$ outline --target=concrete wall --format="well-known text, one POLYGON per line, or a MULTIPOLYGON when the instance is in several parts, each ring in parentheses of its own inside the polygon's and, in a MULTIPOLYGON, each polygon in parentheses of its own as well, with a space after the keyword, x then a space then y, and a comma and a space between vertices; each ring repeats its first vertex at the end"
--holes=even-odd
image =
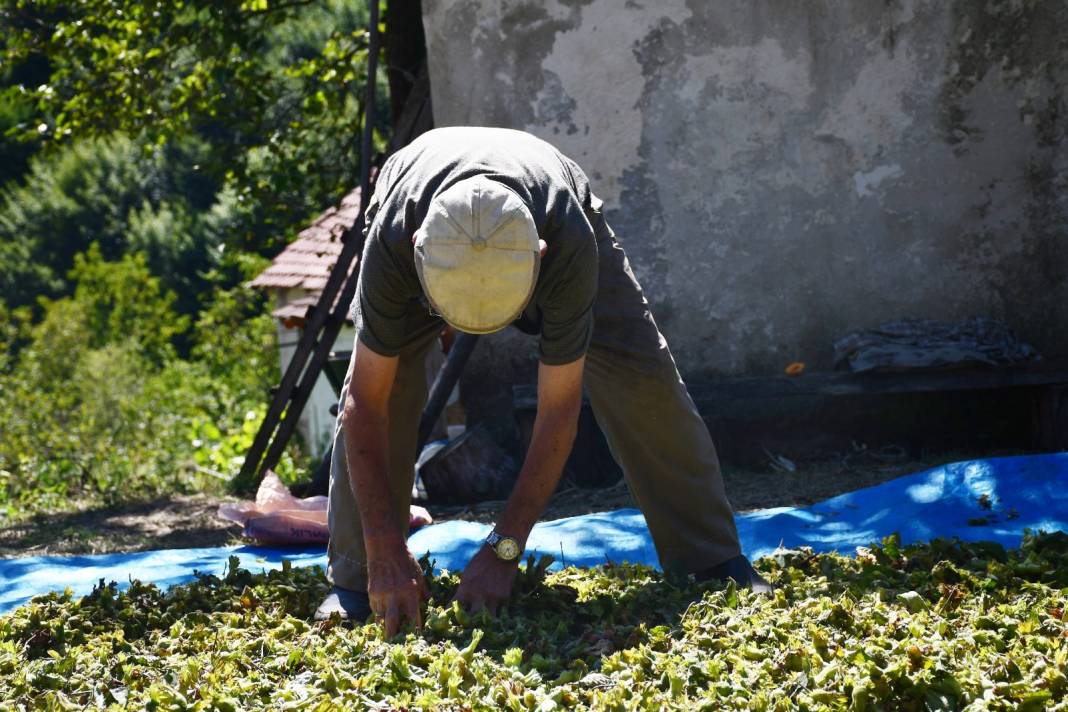
MULTIPOLYGON (((951 319, 980 314, 1002 318, 1049 357, 1068 358, 1068 158, 1064 137, 1068 127, 1068 5, 1061 0, 998 2, 982 0, 549 0, 423 0, 436 125, 497 125, 526 129, 554 143, 586 168, 628 253, 684 374, 775 373, 794 360, 829 369, 832 340, 850 330, 905 316, 951 319)), ((476 359, 477 378, 502 383, 533 374, 529 350, 515 348, 524 338, 510 333, 489 338, 476 359)))

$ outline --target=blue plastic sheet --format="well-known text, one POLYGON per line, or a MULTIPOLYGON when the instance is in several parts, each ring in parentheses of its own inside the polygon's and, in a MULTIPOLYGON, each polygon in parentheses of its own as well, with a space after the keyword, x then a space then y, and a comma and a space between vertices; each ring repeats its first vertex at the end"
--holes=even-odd
MULTIPOLYGON (((1018 546, 1025 528, 1068 531, 1068 453, 1049 455, 990 459, 954 463, 851 492, 805 508, 782 507, 749 512, 735 517, 743 550, 753 560, 769 554, 781 545, 787 548, 808 546, 817 551, 837 551, 852 554, 857 546, 867 545, 897 531, 905 544, 939 537, 995 541, 1010 548, 1018 546)), ((631 508, 612 512, 587 515, 538 524, 528 541, 528 551, 536 555, 549 554, 569 565, 595 565, 609 560, 658 565, 657 557, 641 513, 631 508)), ((450 521, 418 531, 409 538, 409 546, 417 556, 428 551, 441 569, 460 570, 480 546, 490 527, 470 522, 450 521)))
MULTIPOLYGON (((958 462, 839 496, 810 507, 766 509, 737 516, 743 550, 754 560, 782 545, 788 547, 809 546, 818 551, 848 552, 898 531, 906 543, 941 537, 996 541, 1008 547, 1018 546, 1024 529, 1068 531, 1068 453, 958 462)), ((78 595, 88 593, 100 578, 125 584, 134 578, 166 586, 191 580, 194 570, 221 575, 231 554, 239 557, 242 567, 255 571, 279 568, 284 558, 298 566, 326 564, 323 548, 268 548, 251 546, 168 550, 122 554, 64 557, 34 557, 0 560, 0 613, 9 611, 38 594, 69 587, 78 595)), ((558 565, 596 565, 607 561, 657 564, 657 557, 640 511, 627 509, 538 523, 528 542, 529 553, 554 555, 558 565)), ((410 536, 409 545, 417 556, 429 552, 439 569, 460 570, 480 546, 490 527, 472 522, 452 521, 423 528, 410 536)))
POLYGON ((284 558, 290 560, 294 566, 326 565, 325 546, 276 548, 239 546, 233 547, 198 548, 77 556, 44 556, 0 560, 0 614, 7 612, 39 594, 70 588, 77 595, 88 594, 100 579, 117 582, 125 589, 133 579, 154 583, 163 588, 193 580, 195 571, 219 575, 224 575, 230 556, 238 556, 242 568, 254 571, 280 569, 284 558))

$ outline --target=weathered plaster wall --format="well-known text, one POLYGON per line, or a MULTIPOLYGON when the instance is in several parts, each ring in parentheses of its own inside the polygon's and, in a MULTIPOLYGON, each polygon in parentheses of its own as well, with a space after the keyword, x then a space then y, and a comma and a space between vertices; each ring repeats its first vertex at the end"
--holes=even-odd
MULTIPOLYGON (((777 372, 794 359, 829 369, 831 340, 848 331, 906 315, 951 319, 980 313, 1004 319, 1049 356, 1068 358, 1068 161, 1065 138, 1068 127, 1068 5, 1061 0, 1030 1, 944 0, 423 0, 436 125, 482 124, 523 128, 553 142, 584 166, 608 208, 608 218, 623 242, 685 375, 777 372)), ((521 337, 506 334, 490 340, 479 360, 504 380, 530 372, 531 364, 512 347, 521 337)))

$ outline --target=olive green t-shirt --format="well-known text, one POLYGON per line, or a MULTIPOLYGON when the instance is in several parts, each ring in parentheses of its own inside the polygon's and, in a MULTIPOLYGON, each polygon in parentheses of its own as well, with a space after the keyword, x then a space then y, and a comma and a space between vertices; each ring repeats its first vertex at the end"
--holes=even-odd
POLYGON ((428 331, 441 329, 444 321, 430 310, 416 272, 412 238, 423 221, 432 198, 459 181, 478 176, 498 181, 516 193, 527 204, 541 239, 548 243, 533 294, 516 326, 526 332, 540 334, 539 359, 548 366, 571 363, 585 354, 593 329, 592 309, 597 289, 598 264, 596 238, 586 211, 598 209, 599 201, 591 194, 587 177, 576 164, 547 143, 524 132, 500 128, 454 127, 431 130, 389 158, 381 171, 367 211, 367 229, 356 295, 350 309, 360 340, 379 355, 393 356, 428 331))

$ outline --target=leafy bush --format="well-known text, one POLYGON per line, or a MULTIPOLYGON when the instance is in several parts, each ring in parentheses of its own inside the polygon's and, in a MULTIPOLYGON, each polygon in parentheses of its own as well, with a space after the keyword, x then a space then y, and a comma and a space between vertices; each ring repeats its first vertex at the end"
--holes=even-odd
POLYGON ((158 275, 165 287, 177 295, 175 306, 180 314, 195 314, 201 307, 207 287, 205 276, 219 264, 221 242, 215 242, 198 219, 190 214, 182 201, 174 203, 163 202, 155 206, 146 201, 129 213, 125 238, 127 251, 142 255, 154 275, 158 275))
MULTIPOLYGON (((174 313, 174 298, 148 270, 144 257, 131 254, 116 262, 105 262, 96 248, 77 258, 71 277, 76 285, 73 296, 45 303, 44 319, 28 331, 28 343, 6 369, 0 369, 0 433, 0 510, 11 515, 104 502, 189 491, 218 491, 236 471, 266 407, 264 394, 275 364, 274 326, 261 301, 241 288, 220 292, 192 329, 194 360, 177 358, 173 341, 191 330, 188 318, 174 313)), ((282 462, 281 471, 292 480, 295 466, 291 456, 282 462)), ((8 333, 24 329, 11 319, 8 333)))
POLYGON ((26 307, 10 309, 0 300, 0 374, 7 372, 14 362, 14 356, 26 343, 29 339, 32 316, 31 310, 26 307))
MULTIPOLYGON (((77 312, 73 317, 86 321, 86 337, 91 348, 128 340, 140 354, 159 364, 173 357, 173 340, 188 330, 189 320, 174 313, 175 294, 163 290, 160 279, 148 271, 145 258, 142 254, 127 255, 117 262, 104 262, 95 242, 86 254, 75 257, 75 264, 69 275, 76 286, 73 298, 67 300, 77 312)), ((66 325, 52 324, 61 329, 66 325)))
MULTIPOLYGON (((237 286, 319 212, 355 186, 360 158, 360 113, 367 56, 367 3, 363 0, 281 3, 202 0, 177 4, 98 0, 79 3, 19 0, 0 4, 6 34, 0 41, 0 177, 0 469, 0 512, 24 511, 191 489, 213 489, 236 467, 265 410, 266 386, 277 377, 274 324, 264 313, 264 299, 237 286)), ((287 454, 278 474, 294 480, 297 466, 287 454)), ((374 116, 383 122, 387 102, 383 90, 374 116)))
POLYGON ((654 710, 672 709, 823 710, 1063 710, 1068 708, 1068 534, 1026 536, 1020 550, 940 540, 903 548, 894 537, 855 558, 793 550, 763 560, 757 565, 780 588, 773 597, 758 597, 734 587, 665 579, 651 569, 630 565, 565 570, 545 576, 543 566, 529 563, 506 610, 497 618, 467 613, 448 601, 458 580, 452 573, 432 579, 425 631, 384 641, 378 624, 352 627, 308 621, 328 587, 320 569, 291 569, 256 575, 233 567, 223 577, 207 576, 165 592, 135 581, 125 593, 103 584, 80 602, 67 593, 47 595, 0 620, 0 700, 30 709, 93 705, 111 708, 275 709, 654 710))
POLYGON ((0 208, 0 296, 10 305, 34 304, 39 296, 55 296, 64 293, 64 276, 72 265, 74 256, 96 242, 105 256, 113 260, 123 252, 128 215, 148 195, 159 192, 161 165, 154 159, 145 160, 138 146, 128 139, 117 137, 111 141, 93 140, 73 145, 55 156, 36 156, 24 184, 5 190, 0 208))

